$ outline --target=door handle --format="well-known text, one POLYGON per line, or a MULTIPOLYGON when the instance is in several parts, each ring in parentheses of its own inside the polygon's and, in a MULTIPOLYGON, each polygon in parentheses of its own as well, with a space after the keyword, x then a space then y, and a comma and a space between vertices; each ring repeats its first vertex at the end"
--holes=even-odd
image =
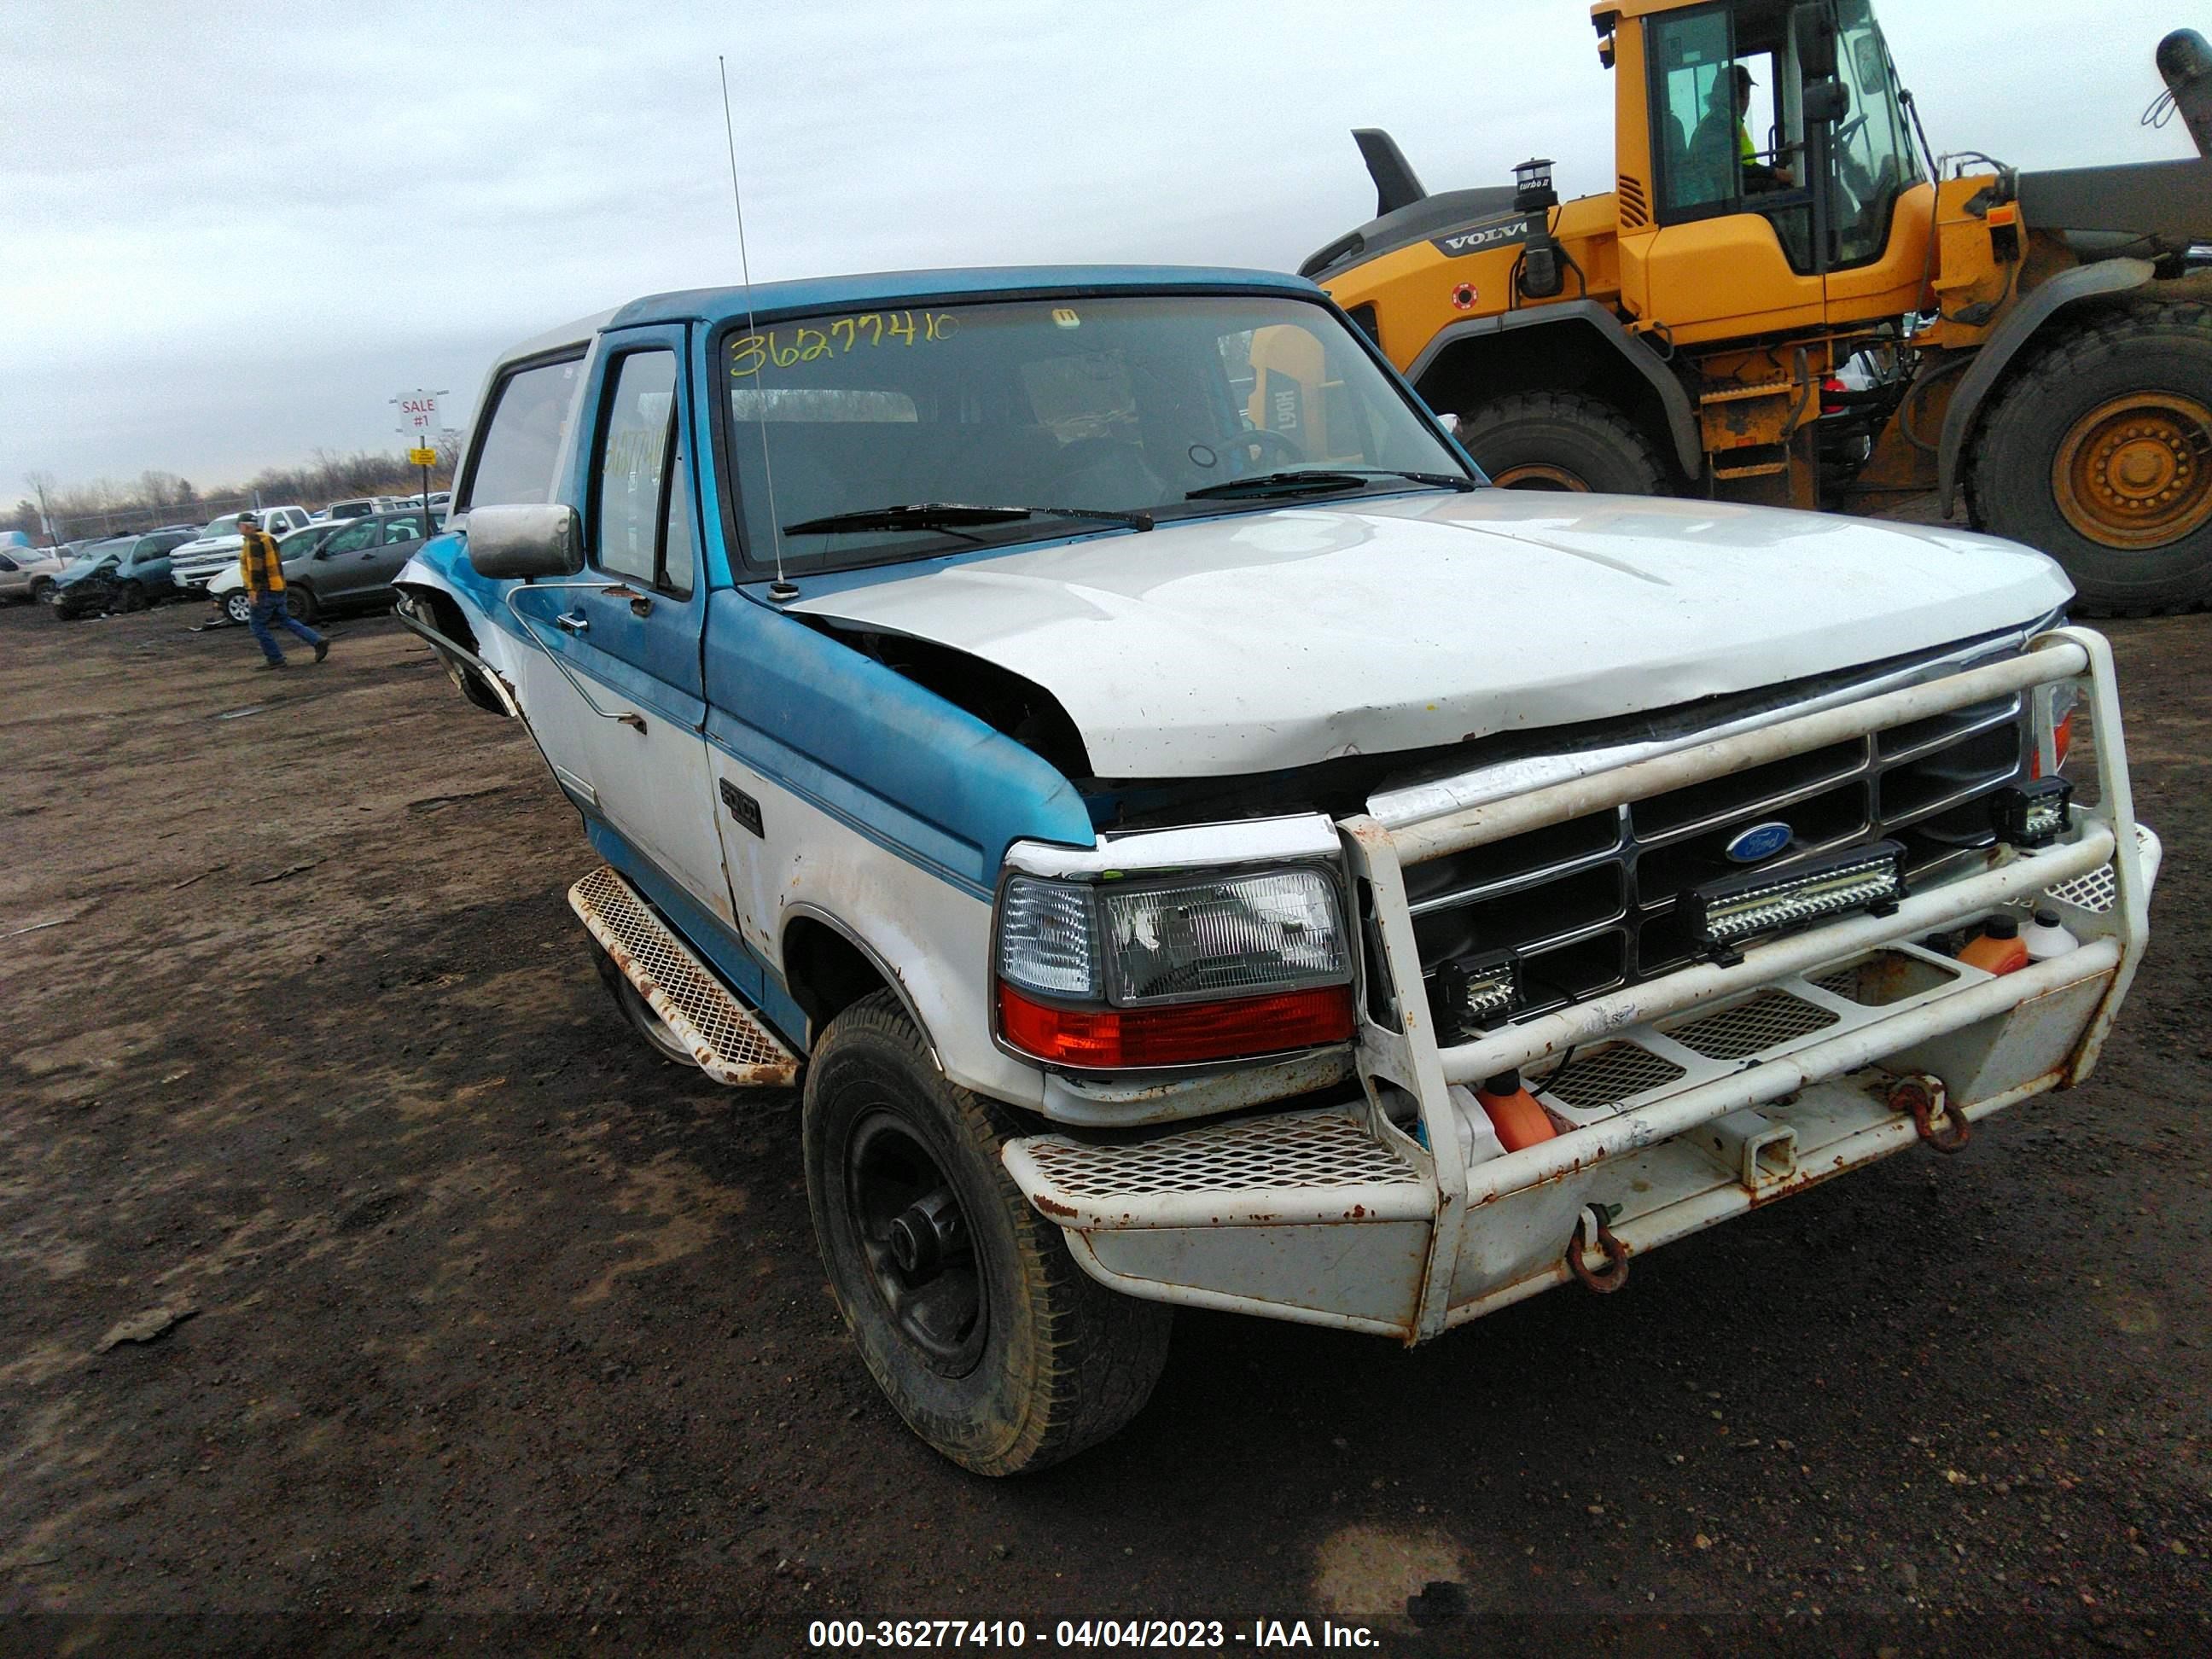
POLYGON ((573 635, 580 636, 589 629, 589 619, 580 612, 556 614, 553 620, 557 628, 573 635))

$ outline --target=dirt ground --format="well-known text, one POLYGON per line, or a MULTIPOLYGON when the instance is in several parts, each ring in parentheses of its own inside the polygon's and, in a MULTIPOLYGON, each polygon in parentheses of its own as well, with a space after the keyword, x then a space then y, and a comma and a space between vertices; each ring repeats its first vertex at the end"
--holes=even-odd
POLYGON ((813 1254, 792 1098, 736 1096, 652 1060, 598 985, 563 890, 592 862, 571 812, 518 728, 470 708, 389 618, 338 625, 331 662, 263 676, 242 631, 187 632, 196 609, 70 624, 20 608, 0 615, 0 1650, 398 1650, 620 1646, 798 1653, 812 1618, 1023 1620, 1030 1650, 1054 1652, 1059 1619, 1223 1620, 1228 1646, 1254 1648, 1267 1619, 1364 1625, 1386 1652, 2212 1650, 2208 1265, 2208 617, 2116 625, 2142 811, 2167 838, 2152 955, 2094 1083, 2001 1115, 1956 1159, 1917 1152, 1638 1261, 1626 1294, 1548 1294, 1424 1348, 1224 1316, 1187 1314, 1152 1407, 1118 1439, 1037 1479, 994 1485, 956 1471, 902 1431, 842 1333, 813 1254), (117 1323, 160 1306, 191 1316, 153 1341, 100 1347, 117 1323))

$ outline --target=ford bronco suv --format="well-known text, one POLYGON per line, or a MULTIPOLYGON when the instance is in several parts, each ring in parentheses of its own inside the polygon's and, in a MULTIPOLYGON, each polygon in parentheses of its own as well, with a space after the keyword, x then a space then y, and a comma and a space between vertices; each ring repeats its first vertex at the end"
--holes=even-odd
POLYGON ((1235 271, 1086 269, 885 275, 658 295, 538 338, 495 366, 465 447, 452 521, 400 573, 401 609, 472 703, 525 722, 601 861, 569 891, 618 1004, 659 1053, 733 1088, 803 1087, 803 1159, 823 1261, 862 1358, 908 1425, 957 1463, 1000 1475, 1041 1467, 1112 1433, 1146 1401, 1176 1305, 1211 1307, 1420 1341, 1555 1285, 1618 1289, 1638 1255, 1916 1144, 1956 1151, 1984 1115, 2087 1076, 2139 960, 2158 843, 2134 821, 2108 647, 2064 620, 2069 584, 2046 557, 1983 536, 1698 501, 1493 490, 1362 332, 1307 282, 1235 271), (2094 731, 2094 772, 2064 769, 2081 726, 2094 731))

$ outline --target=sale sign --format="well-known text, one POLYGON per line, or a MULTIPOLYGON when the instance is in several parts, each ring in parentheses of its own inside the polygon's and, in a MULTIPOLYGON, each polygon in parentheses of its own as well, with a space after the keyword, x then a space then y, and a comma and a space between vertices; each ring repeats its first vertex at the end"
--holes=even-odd
POLYGON ((414 392, 401 394, 394 400, 399 408, 401 429, 405 432, 434 434, 441 430, 438 393, 417 389, 414 392))

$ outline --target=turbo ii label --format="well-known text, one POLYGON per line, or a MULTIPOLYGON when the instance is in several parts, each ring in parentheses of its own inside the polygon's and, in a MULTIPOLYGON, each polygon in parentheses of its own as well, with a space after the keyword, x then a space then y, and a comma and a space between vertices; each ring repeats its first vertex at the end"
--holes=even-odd
POLYGON ((1518 216, 1512 218, 1469 228, 1431 239, 1432 246, 1447 257, 1459 257, 1484 251, 1489 248, 1526 241, 1534 223, 1531 216, 1518 216))

